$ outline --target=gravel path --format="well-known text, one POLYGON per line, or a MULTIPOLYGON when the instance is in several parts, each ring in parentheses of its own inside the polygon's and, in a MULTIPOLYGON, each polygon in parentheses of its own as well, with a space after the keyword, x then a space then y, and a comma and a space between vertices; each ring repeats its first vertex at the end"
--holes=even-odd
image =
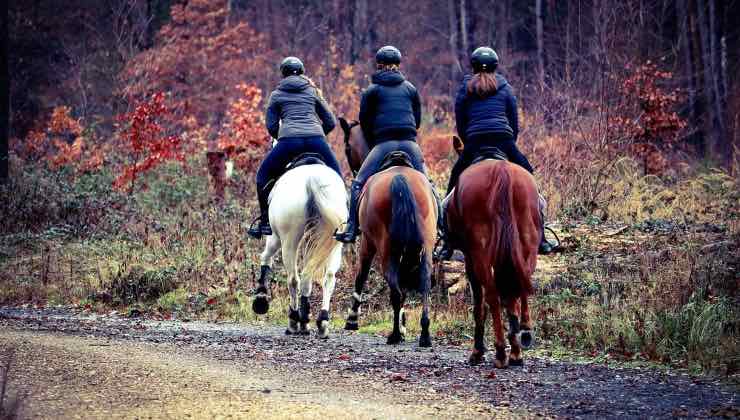
POLYGON ((329 339, 285 336, 281 327, 246 324, 137 320, 114 316, 82 315, 65 310, 0 308, 0 357, 5 365, 10 349, 16 350, 7 385, 11 394, 22 396, 20 418, 93 418, 104 417, 147 418, 217 417, 298 418, 425 418, 536 417, 599 418, 738 417, 738 390, 708 378, 660 372, 652 369, 625 369, 542 358, 527 358, 525 367, 494 370, 490 362, 474 368, 464 363, 469 349, 438 344, 431 350, 417 348, 414 342, 388 347, 382 337, 335 331, 329 339))

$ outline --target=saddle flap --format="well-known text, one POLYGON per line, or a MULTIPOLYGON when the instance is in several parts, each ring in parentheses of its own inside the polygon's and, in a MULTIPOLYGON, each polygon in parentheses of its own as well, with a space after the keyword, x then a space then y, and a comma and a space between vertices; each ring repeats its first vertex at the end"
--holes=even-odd
POLYGON ((487 146, 480 149, 480 150, 473 160, 471 164, 475 164, 484 160, 499 160, 508 161, 508 156, 502 151, 496 147, 492 146, 487 146))
POLYGON ((399 166, 403 166, 411 168, 414 168, 411 158, 406 152, 400 151, 394 151, 385 155, 382 161, 379 170, 381 171, 393 167, 399 166))
POLYGON ((324 165, 325 163, 321 155, 317 153, 308 152, 299 155, 292 161, 286 166, 286 170, 294 169, 300 166, 318 164, 324 165))

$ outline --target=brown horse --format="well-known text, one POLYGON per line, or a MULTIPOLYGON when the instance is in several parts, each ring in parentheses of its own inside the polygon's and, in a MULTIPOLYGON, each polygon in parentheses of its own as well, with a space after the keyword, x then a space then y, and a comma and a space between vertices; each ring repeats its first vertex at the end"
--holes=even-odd
MULTIPOLYGON (((471 286, 474 303, 475 333, 473 350, 469 360, 472 365, 483 361, 486 350, 484 339, 484 325, 487 315, 483 299, 492 313, 496 354, 495 367, 502 368, 508 365, 522 365, 522 347, 528 348, 533 340, 528 302, 528 297, 532 292, 531 278, 536 266, 541 220, 538 204, 538 194, 534 178, 525 169, 506 161, 489 159, 473 164, 463 172, 447 206, 446 218, 453 244, 465 254, 466 273, 471 286), (507 359, 501 306, 507 309, 509 324, 508 338, 511 345, 510 355, 507 359)), ((461 153, 463 145, 459 138, 453 137, 455 150, 461 153)))
MULTIPOLYGON (((429 330, 429 294, 431 286, 432 256, 436 236, 437 216, 437 206, 429 182, 424 174, 411 168, 403 166, 393 166, 372 176, 365 185, 359 204, 359 222, 362 233, 359 248, 359 265, 355 282, 355 289, 345 328, 357 331, 362 292, 375 256, 379 256, 383 272, 389 287, 394 314, 393 332, 388 338, 388 344, 395 344, 404 340, 406 319, 402 309, 408 290, 417 290, 422 297, 421 333, 418 346, 427 348, 432 345, 429 330)), ((344 131, 345 149, 349 165, 354 172, 358 171, 369 150, 360 129, 354 129, 359 124, 339 118, 344 131)))

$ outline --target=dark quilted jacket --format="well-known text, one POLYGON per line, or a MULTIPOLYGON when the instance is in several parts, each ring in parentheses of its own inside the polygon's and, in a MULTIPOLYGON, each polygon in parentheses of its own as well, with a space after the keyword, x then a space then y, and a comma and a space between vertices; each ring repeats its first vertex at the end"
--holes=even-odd
POLYGON ((372 76, 372 83, 362 95, 359 116, 362 130, 370 146, 389 140, 415 140, 421 121, 421 102, 416 88, 404 78, 402 73, 395 71, 379 71, 372 76))
POLYGON ((488 134, 509 135, 516 141, 518 134, 517 100, 510 85, 501 75, 495 74, 498 88, 495 94, 486 98, 481 98, 475 95, 468 94, 467 87, 473 76, 468 75, 464 78, 458 92, 455 105, 455 112, 458 135, 464 141, 469 137, 488 134))

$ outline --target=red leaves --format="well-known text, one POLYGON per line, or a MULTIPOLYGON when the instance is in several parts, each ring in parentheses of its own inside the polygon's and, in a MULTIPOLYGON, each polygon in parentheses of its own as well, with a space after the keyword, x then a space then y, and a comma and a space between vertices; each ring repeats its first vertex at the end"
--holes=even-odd
POLYGON ((153 95, 149 101, 137 105, 133 111, 118 118, 129 125, 122 132, 123 147, 130 152, 133 161, 123 168, 122 174, 118 176, 114 182, 114 187, 122 189, 128 186, 129 190, 133 189, 134 183, 139 176, 167 160, 183 160, 181 149, 181 140, 178 136, 164 134, 164 129, 161 124, 162 120, 171 114, 165 103, 164 93, 160 92, 153 95))
POLYGON ((627 150, 643 161, 646 172, 651 173, 661 173, 669 166, 667 155, 681 145, 677 144, 680 133, 687 124, 675 111, 679 100, 677 91, 667 91, 661 84, 672 78, 672 73, 658 70, 658 66, 649 61, 634 69, 629 76, 621 81, 620 91, 624 97, 630 99, 626 103, 636 105, 635 109, 629 109, 625 106, 616 110, 618 114, 610 119, 610 126, 632 141, 627 150))

